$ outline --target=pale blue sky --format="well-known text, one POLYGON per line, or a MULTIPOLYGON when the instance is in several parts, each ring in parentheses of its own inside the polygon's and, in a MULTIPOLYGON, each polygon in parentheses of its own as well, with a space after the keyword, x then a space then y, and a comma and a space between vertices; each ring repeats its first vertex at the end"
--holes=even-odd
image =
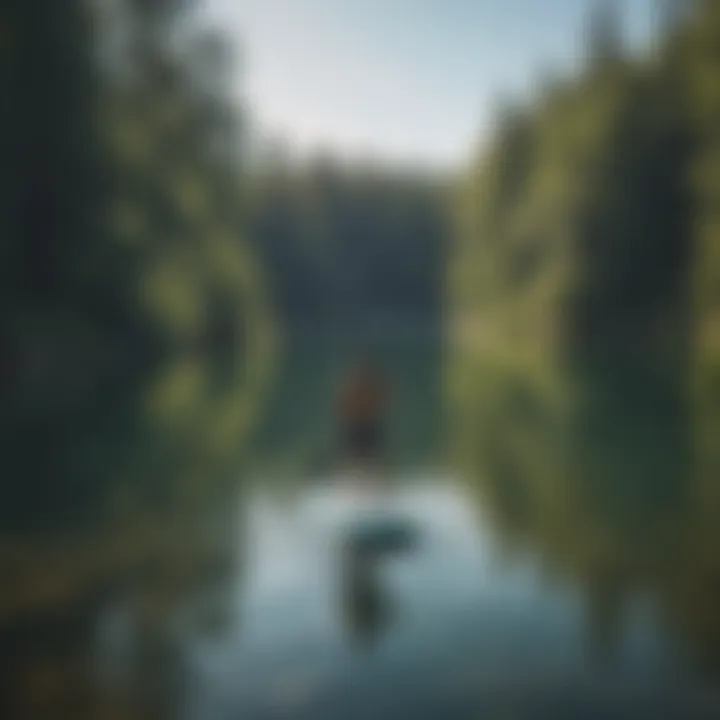
MULTIPOLYGON (((541 71, 572 72, 582 59, 584 23, 595 0, 205 0, 214 18, 243 45, 243 69, 238 78, 238 93, 250 103, 256 123, 287 139, 302 152, 325 146, 350 156, 368 153, 387 160, 451 166, 467 158, 472 148, 486 135, 499 96, 520 96, 531 91, 541 71)), ((642 43, 651 33, 654 0, 617 0, 625 16, 627 37, 634 43, 642 43)))

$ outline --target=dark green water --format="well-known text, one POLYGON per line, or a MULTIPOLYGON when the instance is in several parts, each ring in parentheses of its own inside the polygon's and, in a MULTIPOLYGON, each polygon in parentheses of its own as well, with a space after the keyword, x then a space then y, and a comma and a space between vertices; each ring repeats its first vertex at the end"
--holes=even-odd
POLYGON ((334 395, 344 376, 362 356, 369 354, 387 376, 392 398, 387 424, 389 461, 400 468, 430 462, 440 456, 442 435, 442 351, 438 333, 424 330, 412 331, 401 329, 392 334, 382 334, 379 338, 364 333, 361 340, 351 329, 346 334, 332 333, 300 334, 285 343, 278 371, 278 380, 270 394, 269 405, 252 444, 252 464, 274 471, 289 471, 290 475, 324 472, 337 460, 337 446, 333 418, 334 395))

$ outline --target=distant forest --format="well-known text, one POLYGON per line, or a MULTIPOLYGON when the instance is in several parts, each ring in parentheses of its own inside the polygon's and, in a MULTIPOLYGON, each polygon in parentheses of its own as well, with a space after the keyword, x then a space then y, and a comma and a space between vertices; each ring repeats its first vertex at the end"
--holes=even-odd
POLYGON ((447 183, 441 178, 358 165, 351 167, 328 155, 296 168, 288 163, 256 172, 248 182, 249 235, 252 244, 264 267, 276 316, 289 326, 315 327, 351 327, 371 322, 436 323, 440 318, 444 280, 444 256, 448 232, 447 183))

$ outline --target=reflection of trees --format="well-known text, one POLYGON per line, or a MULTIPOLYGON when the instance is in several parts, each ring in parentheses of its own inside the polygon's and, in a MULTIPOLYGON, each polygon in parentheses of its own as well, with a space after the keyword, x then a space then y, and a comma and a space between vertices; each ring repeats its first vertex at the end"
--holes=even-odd
POLYGON ((610 363, 564 372, 531 364, 495 363, 466 355, 463 362, 474 365, 475 392, 457 397, 456 455, 469 468, 484 506, 488 508, 502 535, 514 544, 521 543, 538 549, 548 570, 578 579, 587 592, 590 639, 596 651, 605 654, 611 650, 628 601, 636 590, 648 590, 654 595, 671 631, 708 661, 720 657, 720 565, 716 552, 719 539, 720 502, 712 453, 692 453, 683 397, 672 379, 645 366, 637 371, 628 364, 610 363))
POLYGON ((119 536, 111 547, 105 538, 83 537, 71 545, 60 545, 53 553, 46 548, 33 557, 28 550, 17 570, 18 585, 4 595, 0 607, 0 669, 0 698, 11 705, 2 717, 55 718, 177 717, 170 709, 184 701, 182 636, 223 632, 223 624, 229 620, 230 584, 236 581, 241 565, 237 540, 238 511, 226 508, 224 512, 198 513, 194 519, 178 516, 155 517, 150 525, 133 524, 134 537, 119 536), (99 622, 109 614, 127 616, 130 624, 120 638, 121 644, 129 643, 129 655, 123 656, 123 682, 106 687, 97 671, 107 663, 114 664, 112 646, 98 645, 99 622), (203 520, 212 522, 212 533, 202 524, 203 520))

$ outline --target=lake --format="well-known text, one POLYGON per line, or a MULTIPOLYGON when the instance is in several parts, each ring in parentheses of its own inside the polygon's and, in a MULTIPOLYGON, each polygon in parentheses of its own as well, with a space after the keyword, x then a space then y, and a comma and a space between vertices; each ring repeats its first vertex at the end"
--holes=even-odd
MULTIPOLYGON (((498 718, 720 718, 720 498, 712 439, 713 418, 698 413, 675 380, 664 373, 603 365, 555 370, 546 366, 475 359, 463 367, 446 361, 438 338, 421 335, 378 338, 371 344, 394 385, 388 467, 382 491, 372 492, 360 476, 337 470, 332 420, 332 390, 359 347, 352 338, 302 337, 287 345, 277 381, 237 487, 226 499, 222 523, 214 516, 202 537, 216 536, 225 552, 212 574, 192 575, 184 587, 163 587, 157 562, 127 590, 124 582, 95 605, 83 652, 92 653, 77 672, 93 690, 83 706, 87 717, 165 717, 203 720, 285 718, 498 718), (405 547, 364 549, 351 542, 351 532, 376 519, 412 530, 405 547)), ((57 673, 60 654, 40 673, 41 648, 34 658, 33 688, 68 686, 68 674, 57 673)), ((48 703, 27 717, 83 717, 48 703)))

